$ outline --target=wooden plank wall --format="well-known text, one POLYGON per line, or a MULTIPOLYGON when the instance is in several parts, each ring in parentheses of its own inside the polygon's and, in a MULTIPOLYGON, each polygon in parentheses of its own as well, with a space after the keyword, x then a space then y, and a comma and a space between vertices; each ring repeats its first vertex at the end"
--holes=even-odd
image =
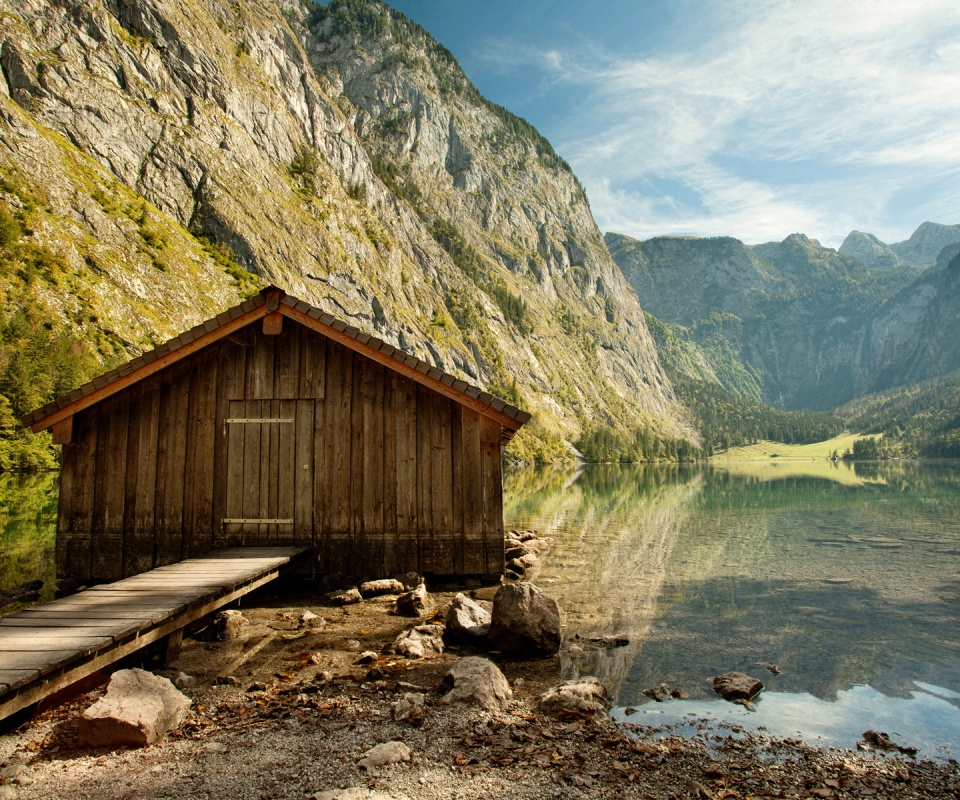
POLYGON ((214 547, 237 545, 313 545, 321 571, 376 577, 409 570, 440 574, 496 574, 502 570, 503 518, 499 424, 287 319, 280 335, 265 335, 256 323, 76 416, 73 443, 64 446, 57 542, 58 575, 85 580, 112 580, 205 553, 214 547), (238 508, 250 518, 293 517, 293 525, 221 525, 238 508), (224 423, 238 408, 247 416, 294 418, 293 425, 224 423))

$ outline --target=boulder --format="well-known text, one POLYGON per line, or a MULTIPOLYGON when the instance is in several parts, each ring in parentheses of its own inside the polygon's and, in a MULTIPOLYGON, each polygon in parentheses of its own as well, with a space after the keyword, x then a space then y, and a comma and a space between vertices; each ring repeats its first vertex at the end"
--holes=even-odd
POLYGON ((712 685, 715 692, 728 701, 744 700, 750 700, 763 690, 764 684, 759 680, 740 672, 730 672, 710 679, 712 685))
POLYGON ((489 637, 493 646, 505 652, 523 655, 552 655, 559 651, 561 640, 559 610, 555 601, 532 584, 525 582, 501 585, 495 596, 489 637))
POLYGON ((445 617, 446 637, 451 641, 471 643, 478 643, 484 641, 490 632, 491 616, 489 612, 476 602, 462 593, 458 593, 450 604, 445 617))
POLYGON ((354 604, 362 602, 363 598, 356 587, 350 587, 350 588, 329 592, 322 597, 329 604, 335 606, 342 606, 354 604))
POLYGON ((420 583, 416 588, 399 596, 396 601, 396 609, 397 613, 404 616, 417 617, 427 616, 434 608, 432 599, 427 592, 425 583, 420 583))
POLYGON ((455 663, 443 678, 438 690, 442 696, 440 702, 447 704, 458 702, 480 706, 490 711, 500 711, 512 697, 512 691, 506 678, 497 666, 487 659, 479 657, 466 657, 455 663))
POLYGON ((577 679, 566 681, 546 691, 539 699, 538 704, 541 711, 552 716, 584 716, 606 718, 611 701, 606 689, 596 677, 584 676, 577 679))
POLYGON ((214 617, 211 623, 201 630, 196 632, 194 638, 204 641, 235 641, 240 638, 248 622, 239 610, 228 609, 220 612, 214 617))
POLYGON ((362 582, 358 588, 361 595, 365 598, 380 596, 388 594, 399 594, 405 591, 406 586, 397 579, 389 578, 362 582))
POLYGON ((357 763, 361 769, 370 770, 404 761, 410 761, 411 753, 409 747, 399 740, 394 740, 377 745, 366 752, 357 763))
POLYGON ((140 669, 120 670, 112 675, 105 695, 83 713, 79 721, 79 739, 82 747, 144 746, 156 742, 164 733, 184 722, 191 705, 191 700, 176 689, 169 680, 140 669))
POLYGON ((664 702, 672 697, 672 689, 667 683, 662 683, 655 686, 643 690, 642 694, 653 699, 657 702, 664 702))
POLYGON ((438 655, 444 652, 443 638, 444 634, 444 626, 438 625, 419 625, 402 633, 397 637, 389 648, 390 652, 413 659, 423 658, 430 655, 438 655))

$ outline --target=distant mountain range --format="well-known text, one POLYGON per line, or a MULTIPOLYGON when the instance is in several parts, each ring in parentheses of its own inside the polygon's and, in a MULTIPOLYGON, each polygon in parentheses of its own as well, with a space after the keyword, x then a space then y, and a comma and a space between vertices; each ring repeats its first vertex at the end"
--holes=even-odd
POLYGON ((667 370, 720 384, 737 394, 790 408, 829 409, 862 395, 937 377, 960 368, 960 324, 956 310, 960 301, 960 225, 922 224, 908 241, 888 246, 869 234, 851 233, 838 253, 799 233, 780 242, 749 246, 733 238, 660 237, 640 242, 612 232, 605 235, 608 246, 647 312, 667 327, 652 325, 667 370))
POLYGON ((933 264, 945 247, 960 241, 960 225, 946 225, 930 222, 923 222, 908 240, 887 245, 872 234, 853 230, 846 238, 839 249, 840 254, 855 258, 869 267, 877 269, 886 269, 901 265, 915 265, 928 266, 933 264))

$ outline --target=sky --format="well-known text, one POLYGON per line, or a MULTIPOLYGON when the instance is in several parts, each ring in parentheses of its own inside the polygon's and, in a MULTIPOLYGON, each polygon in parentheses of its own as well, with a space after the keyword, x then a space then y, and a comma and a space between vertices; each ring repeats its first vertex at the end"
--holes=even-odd
POLYGON ((388 4, 423 26, 452 53, 484 96, 531 122, 569 163, 585 188, 599 228, 644 239, 660 235, 733 236, 750 244, 781 240, 797 231, 837 248, 851 230, 870 232, 889 244, 907 239, 922 221, 960 224, 960 1, 947 0, 519 0, 388 0, 388 4))

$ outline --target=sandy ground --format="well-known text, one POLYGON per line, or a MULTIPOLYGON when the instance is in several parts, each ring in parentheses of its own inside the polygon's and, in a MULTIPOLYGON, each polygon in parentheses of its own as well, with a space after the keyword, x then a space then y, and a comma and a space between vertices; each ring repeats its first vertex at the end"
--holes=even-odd
MULTIPOLYGON (((424 622, 391 614, 394 597, 388 596, 341 608, 327 607, 307 588, 278 595, 267 588, 246 598, 241 610, 248 621, 235 642, 209 642, 186 638, 175 668, 197 680, 183 691, 194 701, 191 719, 157 744, 140 749, 84 750, 77 745, 77 716, 103 692, 102 686, 43 710, 0 735, 0 798, 46 799, 195 798, 365 798, 487 800, 491 798, 781 798, 796 797, 960 800, 960 773, 956 762, 921 762, 902 755, 813 749, 795 740, 771 740, 739 730, 707 728, 692 738, 590 718, 550 719, 537 711, 536 697, 560 680, 560 658, 515 662, 488 652, 513 685, 514 698, 505 711, 492 713, 468 706, 445 706, 434 692, 446 670, 466 652, 448 649, 442 656, 415 661, 381 653, 402 630, 424 622), (357 762, 372 746, 398 740, 410 748, 409 760, 367 771, 357 762), (427 694, 424 719, 417 724, 393 719, 393 707, 400 696, 419 687, 427 694), (307 609, 324 619, 318 627, 303 627, 298 620, 307 609), (374 664, 356 664, 364 650, 380 654, 374 664)), ((438 609, 446 607, 454 592, 433 591, 438 609)), ((475 591, 479 600, 492 599, 495 586, 475 591)))

